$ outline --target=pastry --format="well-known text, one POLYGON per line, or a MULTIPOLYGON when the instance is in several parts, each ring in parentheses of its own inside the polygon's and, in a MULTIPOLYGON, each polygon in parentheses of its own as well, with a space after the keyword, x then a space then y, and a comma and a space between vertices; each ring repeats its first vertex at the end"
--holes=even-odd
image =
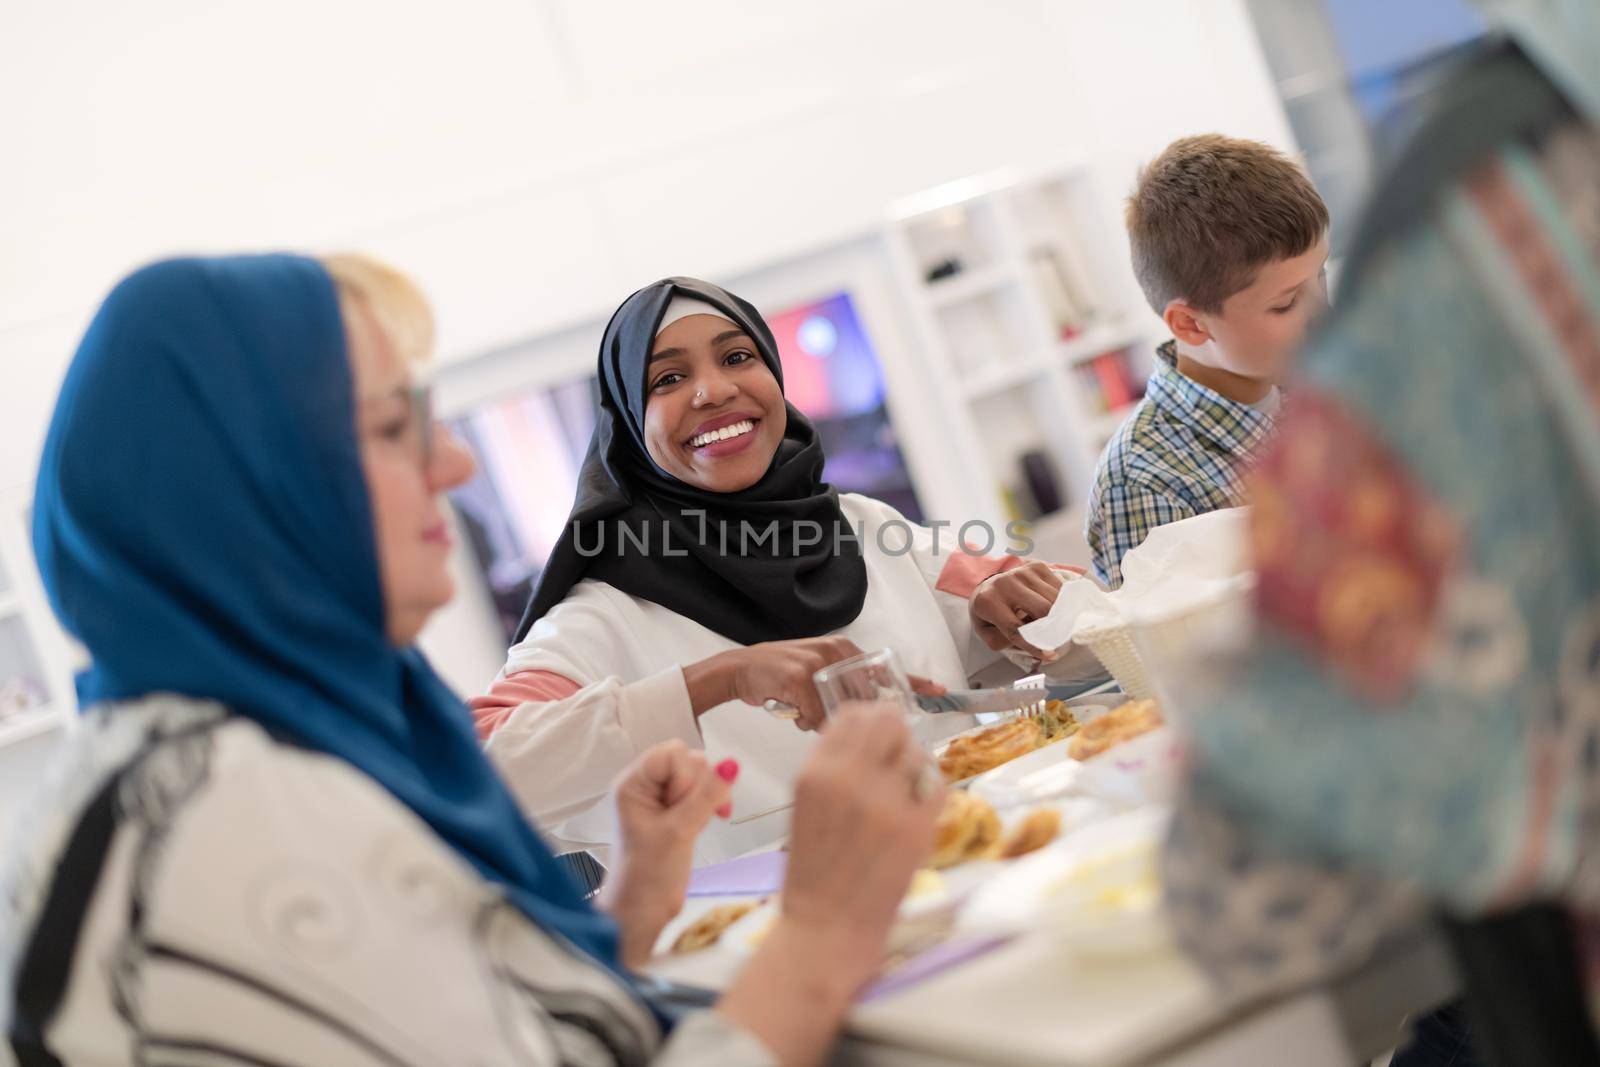
POLYGON ((1122 742, 1146 733, 1162 725, 1164 721, 1156 701, 1147 699, 1129 702, 1083 725, 1070 740, 1068 753, 1073 759, 1084 760, 1091 758, 1122 742))
POLYGON ((761 901, 745 901, 715 906, 704 913, 683 930, 673 944, 671 952, 675 954, 685 954, 699 951, 715 944, 727 929, 757 907, 761 901))
POLYGON ((1059 831, 1061 823, 1061 812, 1054 808, 1039 808, 1024 816, 999 842, 995 850, 995 858, 1002 859, 1016 858, 1036 850, 1054 840, 1059 831))
POLYGON ((947 793, 942 811, 935 823, 933 852, 927 866, 936 869, 943 869, 987 853, 1000 835, 999 819, 989 803, 967 792, 958 790, 947 793))
POLYGON ((968 844, 965 859, 983 858, 992 851, 1000 839, 1002 828, 998 815, 989 803, 979 798, 974 798, 980 807, 974 820, 975 826, 973 835, 968 844))
POLYGON ((1034 750, 1046 743, 1046 729, 1039 720, 1024 718, 996 724, 978 732, 953 739, 939 757, 940 768, 948 782, 959 781, 995 767, 1034 750))
POLYGON ((933 849, 928 865, 935 869, 945 868, 960 862, 966 855, 968 848, 978 831, 979 807, 983 802, 965 791, 952 791, 946 795, 943 807, 935 823, 933 849))

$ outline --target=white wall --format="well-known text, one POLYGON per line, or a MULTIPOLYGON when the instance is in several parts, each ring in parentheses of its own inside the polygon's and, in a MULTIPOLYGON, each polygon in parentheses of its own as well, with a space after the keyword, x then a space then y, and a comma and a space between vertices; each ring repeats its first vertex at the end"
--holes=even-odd
MULTIPOLYGON (((756 286, 778 301, 803 279, 783 271, 822 249, 849 249, 877 226, 889 199, 1004 164, 1031 168, 1087 156, 1109 190, 1126 188, 1137 164, 1175 136, 1210 128, 1290 146, 1290 136, 1240 0, 810 0, 805 5, 711 0, 596 2, 589 0, 461 0, 442 6, 387 0, 283 0, 270 4, 208 0, 9 0, 0 11, 0 368, 0 489, 29 482, 52 401, 70 351, 100 296, 127 269, 165 253, 269 248, 362 248, 390 257, 422 279, 438 306, 444 359, 459 362, 446 391, 460 395, 527 376, 531 360, 587 365, 602 316, 628 291, 666 273, 692 273, 756 286)), ((458 681, 479 676, 498 654, 448 655, 445 670, 458 681)), ((870 321, 878 346, 910 344, 891 327, 870 321)))
POLYGON ((27 478, 64 359, 99 297, 128 268, 165 253, 253 248, 363 247, 392 257, 422 278, 439 306, 446 357, 466 356, 596 318, 634 287, 669 272, 730 276, 859 234, 877 224, 887 200, 970 172, 1091 155, 1118 186, 1130 180, 1134 165, 1176 134, 1212 127, 1288 145, 1289 135, 1239 0, 1016 0, 974 6, 961 0, 814 0, 802 6, 715 0, 589 3, 584 0, 461 0, 446 7, 379 0, 284 0, 270 5, 199 0, 10 0, 0 20, 0 144, 6 145, 0 229, 0 487, 27 478))

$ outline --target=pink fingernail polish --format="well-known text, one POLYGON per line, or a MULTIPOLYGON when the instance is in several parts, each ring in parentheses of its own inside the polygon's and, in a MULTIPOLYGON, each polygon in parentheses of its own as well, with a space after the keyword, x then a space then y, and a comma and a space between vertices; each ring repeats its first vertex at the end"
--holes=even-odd
POLYGON ((733 805, 729 802, 719 806, 716 811, 717 816, 726 820, 731 814, 733 805))
POLYGON ((730 783, 736 779, 739 771, 739 765, 736 759, 729 758, 722 761, 715 766, 715 773, 723 780, 730 783))

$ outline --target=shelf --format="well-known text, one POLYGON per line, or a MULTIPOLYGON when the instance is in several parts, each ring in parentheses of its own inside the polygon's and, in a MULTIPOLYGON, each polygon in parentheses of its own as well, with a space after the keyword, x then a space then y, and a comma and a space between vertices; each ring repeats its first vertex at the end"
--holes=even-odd
POLYGON ((1076 365, 1108 353, 1117 351, 1138 344, 1140 340, 1139 333, 1124 323, 1118 322, 1110 322, 1093 326, 1076 337, 1060 342, 1059 349, 1061 357, 1071 364, 1076 365))
POLYGON ((17 714, 0 721, 0 749, 49 732, 60 727, 62 723, 60 713, 55 709, 47 705, 17 714))
POLYGON ((999 361, 982 372, 960 380, 961 394, 969 401, 982 399, 1027 383, 1048 370, 1046 366, 1035 360, 1027 360, 1019 362, 999 361))
POLYGON ((958 179, 924 191, 901 198, 890 205, 889 216, 894 222, 905 223, 919 217, 982 200, 1018 182, 1018 175, 1009 171, 998 171, 993 173, 958 179))
MULTIPOLYGON (((899 294, 918 331, 917 343, 927 357, 919 368, 938 387, 929 397, 937 400, 952 439, 929 441, 929 449, 948 459, 940 465, 941 508, 964 507, 973 514, 1000 515, 1006 511, 1006 497, 1027 482, 1018 458, 1026 452, 1042 452, 1054 470, 1063 504, 1080 504, 1102 445, 1128 411, 1109 414, 1099 410, 1100 395, 1125 400, 1104 370, 1089 365, 1093 357, 1121 352, 1117 377, 1137 378, 1149 363, 1148 346, 1157 333, 1130 286, 1111 282, 1127 274, 1125 243, 1106 219, 1115 217, 1111 199, 1101 197, 1095 171, 1080 160, 1069 168, 1024 175, 1011 172, 981 176, 939 188, 895 204, 885 234, 899 294), (926 280, 928 266, 950 260, 961 262, 966 269, 933 281, 926 280), (1060 323, 1072 322, 1080 332, 1064 338, 1060 323), (1034 252, 1048 249, 1052 258, 1044 261, 1034 252)), ((1088 562, 1079 515, 1069 513, 1046 521, 1063 562, 1088 562)))
POLYGON ((929 301, 936 306, 942 307, 989 295, 1014 283, 1016 279, 1012 271, 1000 266, 989 266, 980 268, 962 271, 954 275, 925 284, 929 301))

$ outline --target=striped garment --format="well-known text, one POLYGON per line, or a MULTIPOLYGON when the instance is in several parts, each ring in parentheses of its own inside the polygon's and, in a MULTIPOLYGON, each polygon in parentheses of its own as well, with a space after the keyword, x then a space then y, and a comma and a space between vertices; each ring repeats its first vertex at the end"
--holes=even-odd
POLYGON ((1157 361, 1144 400, 1112 438, 1097 467, 1085 526, 1095 575, 1112 590, 1122 585, 1121 562, 1124 555, 1143 541, 1152 528, 1241 503, 1245 462, 1255 455, 1271 430, 1274 418, 1266 412, 1228 398, 1178 373, 1174 341, 1169 341, 1157 348, 1157 361))

